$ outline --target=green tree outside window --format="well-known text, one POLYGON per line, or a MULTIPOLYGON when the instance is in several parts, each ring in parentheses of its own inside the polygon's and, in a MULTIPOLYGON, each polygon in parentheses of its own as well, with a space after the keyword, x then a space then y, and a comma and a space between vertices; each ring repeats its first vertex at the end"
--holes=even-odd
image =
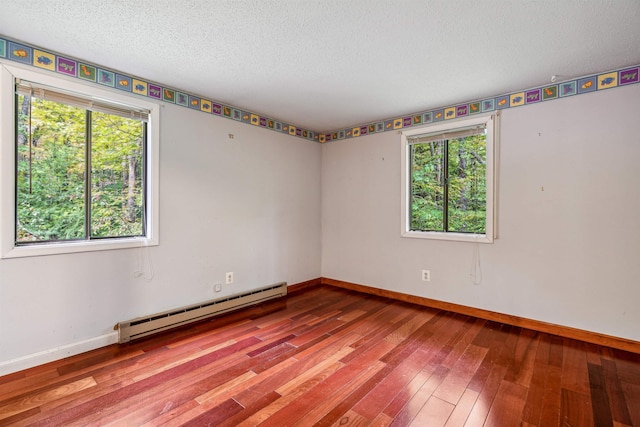
POLYGON ((140 236, 144 236, 145 190, 144 185, 145 165, 146 123, 141 120, 102 112, 19 93, 16 97, 17 107, 16 168, 17 180, 16 205, 16 244, 140 236))

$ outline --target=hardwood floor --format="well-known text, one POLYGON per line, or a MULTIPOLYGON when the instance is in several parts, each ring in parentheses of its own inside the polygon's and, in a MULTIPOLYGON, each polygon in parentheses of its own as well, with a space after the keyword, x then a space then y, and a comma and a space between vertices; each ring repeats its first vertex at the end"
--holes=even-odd
POLYGON ((256 426, 388 426, 640 426, 640 355, 453 313, 322 285, 296 293, 282 299, 127 345, 114 345, 0 378, 0 425, 72 426, 79 425, 150 426, 256 426))

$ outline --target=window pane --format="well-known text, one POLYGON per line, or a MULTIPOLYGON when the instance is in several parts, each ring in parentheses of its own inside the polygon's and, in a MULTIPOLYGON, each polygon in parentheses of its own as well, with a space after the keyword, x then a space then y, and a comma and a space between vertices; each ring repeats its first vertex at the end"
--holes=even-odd
POLYGON ((444 181, 443 172, 443 141, 434 141, 428 143, 411 145, 411 205, 410 230, 433 231, 443 231, 443 222, 444 202, 443 185, 444 181))
POLYGON ((17 213, 16 243, 79 239, 84 237, 84 178, 85 110, 50 101, 19 95, 17 108, 18 112, 17 153, 17 213))
POLYGON ((486 223, 486 138, 485 134, 481 134, 459 139, 450 140, 448 161, 449 171, 449 188, 448 196, 449 200, 448 219, 449 231, 454 232, 475 233, 484 234, 486 223))
POLYGON ((91 227, 92 237, 119 237, 144 235, 143 224, 144 198, 143 178, 144 172, 144 123, 138 120, 97 112, 92 112, 91 193, 91 227))

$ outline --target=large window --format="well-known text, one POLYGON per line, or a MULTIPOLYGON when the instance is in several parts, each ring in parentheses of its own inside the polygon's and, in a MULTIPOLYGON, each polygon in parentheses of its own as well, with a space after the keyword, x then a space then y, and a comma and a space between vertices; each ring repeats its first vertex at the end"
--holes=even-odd
MULTIPOLYGON (((6 257, 129 247, 157 243, 157 221, 153 221, 158 194, 151 191, 157 176, 156 148, 151 135, 156 131, 151 122, 157 118, 156 106, 127 98, 114 100, 109 93, 94 95, 92 88, 73 85, 69 82, 45 77, 19 69, 4 71, 1 92, 3 128, 7 119, 7 78, 11 81, 13 132, 11 151, 7 148, 8 132, 2 131, 2 154, 12 153, 12 197, 8 196, 7 173, 2 173, 2 213, 12 219, 10 232, 4 218, 2 228, 2 255, 6 257), (11 213, 7 208, 11 200, 11 213)), ((9 164, 3 160, 3 168, 9 164)))
POLYGON ((494 139, 493 120, 490 116, 476 119, 449 123, 403 132, 403 153, 405 176, 403 187, 403 205, 404 211, 403 236, 418 237, 457 240, 481 241, 490 242, 493 238, 493 151, 494 139))
POLYGON ((144 182, 147 112, 90 103, 83 99, 40 87, 30 82, 21 81, 16 87, 17 116, 16 139, 16 241, 17 245, 70 240, 88 240, 97 238, 145 236, 144 213, 145 209, 144 182))

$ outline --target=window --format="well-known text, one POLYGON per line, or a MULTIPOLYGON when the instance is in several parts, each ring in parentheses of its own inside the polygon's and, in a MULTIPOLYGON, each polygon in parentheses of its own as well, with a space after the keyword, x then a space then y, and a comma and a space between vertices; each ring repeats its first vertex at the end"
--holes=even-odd
POLYGON ((157 184, 157 105, 111 93, 53 77, 6 66, 3 71, 0 93, 0 117, 3 123, 2 140, 3 168, 9 166, 12 172, 10 191, 7 172, 2 174, 2 215, 11 219, 2 223, 2 256, 7 257, 121 248, 157 244, 157 184), (4 128, 9 116, 12 122, 12 138, 4 128), (12 165, 5 161, 7 153, 11 153, 12 165), (8 97, 12 102, 10 115, 8 97))
POLYGON ((403 236, 452 240, 492 242, 493 238, 493 177, 494 117, 481 117, 475 119, 445 123, 431 127, 410 130, 403 133, 403 206, 403 236))

